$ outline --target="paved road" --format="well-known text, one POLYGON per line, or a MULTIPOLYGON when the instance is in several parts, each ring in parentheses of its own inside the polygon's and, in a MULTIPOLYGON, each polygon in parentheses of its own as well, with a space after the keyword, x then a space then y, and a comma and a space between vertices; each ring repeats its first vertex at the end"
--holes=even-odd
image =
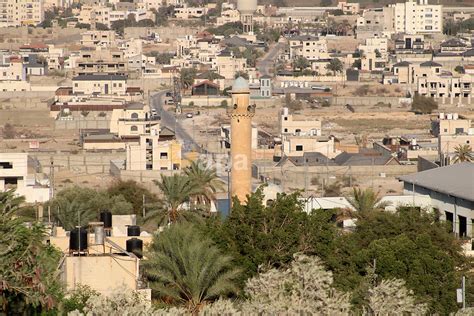
POLYGON ((274 46, 273 45, 264 57, 257 64, 257 68, 261 76, 265 76, 266 75, 270 76, 272 75, 270 71, 273 68, 275 59, 279 56, 278 55, 279 51, 284 48, 285 44, 283 43, 277 42, 274 46))
POLYGON ((177 138, 183 141, 184 149, 185 151, 189 151, 193 148, 199 148, 199 146, 193 138, 186 131, 181 125, 180 121, 177 118, 174 113, 170 113, 163 108, 163 101, 165 94, 170 90, 166 90, 155 93, 151 97, 151 106, 156 109, 161 118, 161 124, 175 131, 177 138))

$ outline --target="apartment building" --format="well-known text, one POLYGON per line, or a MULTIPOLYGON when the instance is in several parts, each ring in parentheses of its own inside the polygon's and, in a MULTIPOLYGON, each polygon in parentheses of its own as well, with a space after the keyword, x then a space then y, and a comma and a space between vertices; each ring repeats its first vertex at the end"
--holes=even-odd
POLYGON ((309 35, 302 35, 289 38, 290 52, 290 59, 294 59, 300 56, 305 58, 311 61, 321 59, 325 59, 329 58, 327 46, 327 41, 325 37, 320 37, 309 35))
POLYGON ((174 8, 174 15, 176 19, 180 19, 184 20, 196 18, 199 18, 203 16, 208 13, 208 8, 206 7, 189 7, 186 5, 182 6, 184 7, 178 7, 174 8))
POLYGON ((221 16, 217 17, 216 21, 216 25, 219 26, 223 25, 227 23, 231 23, 240 21, 240 13, 239 11, 234 9, 229 9, 231 10, 226 10, 221 12, 221 16))
POLYGON ((419 0, 418 4, 415 0, 409 0, 405 2, 393 4, 380 8, 365 10, 362 15, 357 20, 357 35, 359 39, 361 36, 380 35, 389 36, 394 33, 416 34, 420 33, 423 34, 442 33, 443 27, 443 6, 429 4, 427 0, 419 0))
POLYGON ((384 77, 384 83, 388 83, 411 84, 415 85, 420 83, 419 79, 423 77, 425 81, 427 77, 436 77, 442 74, 442 65, 438 63, 432 61, 428 61, 420 63, 411 63, 406 61, 402 61, 397 63, 392 66, 392 72, 393 78, 387 81, 384 77))
POLYGON ((0 27, 16 27, 26 25, 30 25, 35 26, 41 23, 44 19, 43 0, 0 0, 0 27))
POLYGON ((99 47, 97 46, 106 47, 115 46, 117 40, 115 31, 104 31, 93 30, 82 33, 80 43, 82 46, 89 47, 99 47))
POLYGON ((413 35, 407 34, 403 34, 403 36, 395 40, 395 50, 396 54, 410 54, 423 53, 425 50, 425 42, 424 35, 420 34, 413 35))
POLYGON ((79 75, 73 78, 72 81, 73 87, 72 87, 74 95, 125 95, 127 88, 127 77, 122 75, 94 74, 86 74, 82 75, 79 75))
POLYGON ((443 74, 441 75, 434 75, 418 78, 417 91, 420 95, 436 98, 450 98, 452 103, 456 98, 468 98, 468 102, 470 103, 474 90, 474 78, 470 75, 465 75, 457 77, 447 74, 443 74))
POLYGON ((384 37, 373 37, 365 39, 365 44, 359 44, 358 48, 363 54, 370 53, 374 53, 378 52, 381 56, 382 57, 386 58, 388 51, 388 38, 384 37))
POLYGON ((127 71, 127 62, 125 61, 124 54, 122 51, 113 48, 109 49, 89 49, 85 48, 77 53, 71 54, 67 62, 65 68, 70 69, 77 75, 102 73, 108 74, 124 75, 127 71))
POLYGON ((231 54, 223 52, 216 56, 215 61, 215 68, 218 74, 228 80, 233 80, 235 76, 235 73, 242 71, 247 71, 247 60, 244 58, 237 58, 231 54))
POLYGON ((388 6, 393 9, 393 19, 394 31, 397 33, 415 34, 420 33, 441 33, 443 30, 443 5, 432 5, 428 4, 428 0, 419 0, 418 4, 415 0, 410 0, 404 3, 397 3, 388 6))
POLYGON ((359 13, 360 9, 360 4, 356 2, 354 3, 349 3, 346 1, 340 1, 339 3, 338 1, 337 7, 341 10, 346 14, 348 14, 355 15, 359 13))

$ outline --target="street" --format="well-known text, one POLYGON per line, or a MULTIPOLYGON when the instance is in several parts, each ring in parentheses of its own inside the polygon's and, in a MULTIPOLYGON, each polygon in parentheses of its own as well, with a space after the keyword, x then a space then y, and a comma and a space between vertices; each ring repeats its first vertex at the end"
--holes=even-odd
POLYGON ((257 63, 257 68, 261 76, 272 76, 271 72, 270 71, 274 64, 275 59, 278 55, 279 51, 284 48, 285 44, 283 43, 278 42, 272 47, 270 49, 267 53, 263 58, 263 59, 258 62, 257 63))

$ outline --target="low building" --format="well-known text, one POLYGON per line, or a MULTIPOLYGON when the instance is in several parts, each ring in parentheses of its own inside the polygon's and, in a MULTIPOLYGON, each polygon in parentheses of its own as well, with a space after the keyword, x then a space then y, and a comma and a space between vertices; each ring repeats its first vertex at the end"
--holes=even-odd
POLYGON ((304 136, 322 136, 322 122, 316 119, 310 120, 298 120, 294 119, 293 115, 289 113, 288 108, 283 108, 280 114, 279 119, 279 123, 280 133, 283 139, 286 135, 291 135, 295 136, 299 135, 304 136))
POLYGON ((474 222, 474 164, 469 162, 465 162, 447 166, 428 170, 400 177, 399 180, 403 181, 404 191, 404 195, 426 195, 430 196, 434 210, 440 214, 441 219, 445 220, 452 223, 452 230, 458 237, 473 237, 472 225, 474 222))
POLYGON ((80 95, 92 95, 96 94, 109 95, 125 95, 127 88, 127 77, 123 75, 94 74, 93 74, 86 74, 82 75, 78 75, 72 79, 73 87, 73 94, 80 95))

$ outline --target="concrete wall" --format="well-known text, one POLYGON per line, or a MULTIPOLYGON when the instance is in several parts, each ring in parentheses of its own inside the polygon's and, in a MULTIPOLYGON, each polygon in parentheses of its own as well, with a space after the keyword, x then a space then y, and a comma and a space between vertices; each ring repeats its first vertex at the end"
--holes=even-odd
POLYGON ((367 180, 381 178, 382 175, 388 178, 409 174, 417 172, 417 165, 388 165, 386 166, 354 166, 350 167, 346 166, 329 166, 327 169, 326 166, 308 167, 301 166, 301 167, 282 168, 278 167, 260 167, 257 171, 259 176, 263 176, 268 178, 277 182, 283 180, 282 182, 286 188, 303 188, 305 184, 310 185, 310 181, 314 177, 325 179, 327 175, 339 177, 347 177, 351 176, 358 180, 367 180))
POLYGON ((110 120, 107 118, 102 118, 96 117, 98 118, 82 118, 78 120, 55 120, 55 129, 109 129, 110 125, 110 120))
POLYGON ((83 172, 88 174, 99 173, 109 173, 110 160, 115 159, 125 159, 125 151, 119 151, 85 152, 80 152, 76 154, 69 152, 62 152, 60 151, 56 152, 50 151, 52 152, 42 152, 30 153, 30 155, 36 158, 44 169, 49 167, 51 158, 54 158, 55 169, 56 171, 65 170, 71 170, 77 172, 83 172))
POLYGON ((333 104, 340 105, 344 105, 348 104, 353 105, 361 105, 372 106, 380 102, 386 103, 385 104, 389 103, 394 107, 399 105, 400 99, 404 99, 405 98, 393 97, 377 97, 373 96, 375 97, 333 97, 332 100, 333 104))

